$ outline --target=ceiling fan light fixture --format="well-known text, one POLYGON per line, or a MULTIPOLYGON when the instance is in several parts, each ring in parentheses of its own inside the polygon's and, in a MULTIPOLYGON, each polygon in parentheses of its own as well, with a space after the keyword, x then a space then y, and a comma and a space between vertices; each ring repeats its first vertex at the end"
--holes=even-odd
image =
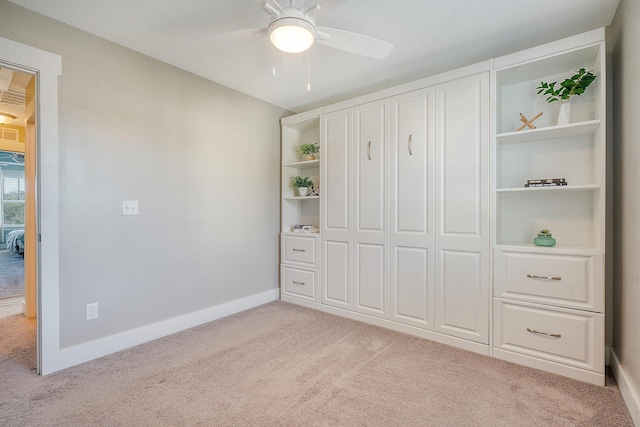
POLYGON ((298 53, 303 52, 310 48, 315 40, 316 29, 312 24, 305 20, 297 18, 288 17, 274 21, 269 27, 269 36, 273 45, 280 50, 289 53, 298 53))
POLYGON ((0 112, 0 124, 1 124, 5 125, 10 123, 17 118, 15 117, 17 116, 10 115, 12 114, 4 113, 0 112))

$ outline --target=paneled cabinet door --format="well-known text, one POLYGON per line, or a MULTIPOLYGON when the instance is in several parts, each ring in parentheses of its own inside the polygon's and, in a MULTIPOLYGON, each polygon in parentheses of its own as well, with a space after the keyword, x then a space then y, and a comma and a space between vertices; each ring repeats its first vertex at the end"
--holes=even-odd
POLYGON ((379 317, 388 317, 388 244, 389 204, 388 171, 389 131, 388 120, 389 100, 386 99, 354 107, 353 113, 354 126, 355 194, 355 235, 354 310, 379 317))
POLYGON ((352 229, 352 187, 350 175, 352 171, 351 162, 352 140, 352 109, 346 109, 322 115, 321 132, 321 156, 322 160, 321 177, 322 186, 320 190, 322 211, 321 219, 322 263, 322 284, 321 299, 323 304, 344 308, 351 308, 350 288, 353 244, 352 229))
POLYGON ((489 106, 488 91, 489 77, 486 72, 436 86, 436 130, 437 134, 436 151, 436 220, 435 233, 436 309, 435 313, 436 331, 478 342, 488 344, 490 292, 489 273, 489 204, 488 184, 489 174, 488 151, 488 110, 489 106))
POLYGON ((433 218, 434 146, 434 87, 403 94, 391 98, 391 144, 390 163, 391 174, 390 287, 390 317, 399 322, 427 329, 433 329, 434 317, 433 218))

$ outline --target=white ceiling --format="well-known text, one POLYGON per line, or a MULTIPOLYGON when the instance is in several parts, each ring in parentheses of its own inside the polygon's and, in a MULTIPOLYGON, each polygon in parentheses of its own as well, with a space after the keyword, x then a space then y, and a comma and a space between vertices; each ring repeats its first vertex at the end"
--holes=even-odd
MULTIPOLYGON (((282 54, 272 48, 268 38, 210 39, 192 43, 187 41, 225 32, 266 26, 270 17, 257 4, 259 0, 22 0, 11 0, 15 3, 152 57, 284 108, 297 112, 470 64, 610 24, 620 0, 348 0, 317 20, 318 25, 360 33, 392 43, 395 47, 389 56, 382 60, 368 58, 316 44, 310 50, 311 91, 307 92, 307 54, 282 54), (277 75, 271 74, 275 62, 277 75)), ((305 0, 294 0, 298 5, 305 0)))

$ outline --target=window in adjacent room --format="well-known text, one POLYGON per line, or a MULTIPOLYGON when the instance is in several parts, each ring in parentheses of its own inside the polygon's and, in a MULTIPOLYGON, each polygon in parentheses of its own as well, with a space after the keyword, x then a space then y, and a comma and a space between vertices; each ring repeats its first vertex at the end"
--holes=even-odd
POLYGON ((2 200, 3 222, 5 226, 12 225, 24 225, 25 199, 25 181, 24 177, 5 175, 2 179, 2 200))

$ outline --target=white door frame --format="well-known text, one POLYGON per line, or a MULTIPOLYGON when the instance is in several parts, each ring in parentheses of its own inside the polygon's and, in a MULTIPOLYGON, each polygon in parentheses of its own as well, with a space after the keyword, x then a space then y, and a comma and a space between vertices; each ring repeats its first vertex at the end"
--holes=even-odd
POLYGON ((37 372, 44 375, 60 369, 63 355, 60 348, 59 299, 59 152, 58 129, 58 78, 61 74, 61 56, 0 37, 0 64, 36 76, 36 133, 37 137, 36 194, 36 228, 39 238, 38 252, 37 293, 37 372))

